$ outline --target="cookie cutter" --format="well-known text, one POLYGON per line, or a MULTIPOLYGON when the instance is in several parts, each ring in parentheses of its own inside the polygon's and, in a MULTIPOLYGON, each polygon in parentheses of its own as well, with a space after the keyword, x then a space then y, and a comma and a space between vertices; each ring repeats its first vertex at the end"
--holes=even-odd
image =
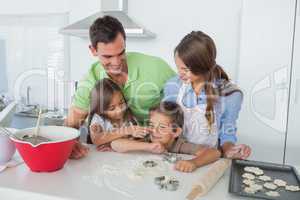
POLYGON ((182 158, 176 154, 172 153, 164 153, 163 157, 163 161, 166 161, 170 163, 175 163, 180 160, 182 160, 182 158))
POLYGON ((148 161, 144 161, 143 164, 144 167, 151 168, 157 166, 157 163, 151 160, 146 160, 148 161))
POLYGON ((176 191, 178 189, 179 185, 179 181, 177 180, 169 180, 165 185, 165 189, 169 191, 176 191))
POLYGON ((155 177, 154 181, 155 183, 155 184, 159 185, 163 185, 161 184, 165 181, 166 177, 165 176, 161 176, 159 177, 155 177))
POLYGON ((154 180, 155 184, 157 185, 159 189, 164 189, 168 191, 176 191, 178 189, 179 185, 179 181, 173 178, 166 180, 166 177, 164 176, 159 176, 161 177, 156 177, 154 180))

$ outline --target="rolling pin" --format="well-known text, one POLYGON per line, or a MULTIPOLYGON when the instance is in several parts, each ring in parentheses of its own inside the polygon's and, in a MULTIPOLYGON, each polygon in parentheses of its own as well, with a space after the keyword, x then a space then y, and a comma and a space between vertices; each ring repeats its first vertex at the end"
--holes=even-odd
POLYGON ((221 159, 212 164, 211 166, 206 173, 202 175, 196 183, 194 183, 193 188, 186 198, 186 199, 191 200, 193 200, 197 198, 198 197, 204 196, 206 194, 212 189, 212 187, 216 185, 216 184, 230 166, 231 164, 231 160, 227 159, 221 159))

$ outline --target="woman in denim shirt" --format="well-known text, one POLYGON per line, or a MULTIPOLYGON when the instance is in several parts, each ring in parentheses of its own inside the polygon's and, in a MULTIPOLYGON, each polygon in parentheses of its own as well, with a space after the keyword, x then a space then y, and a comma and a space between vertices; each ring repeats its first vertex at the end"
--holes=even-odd
POLYGON ((216 64, 216 48, 212 39, 207 35, 200 31, 193 31, 184 37, 175 49, 174 54, 179 76, 174 77, 167 82, 164 91, 164 100, 176 102, 181 106, 184 111, 185 120, 184 135, 188 142, 205 145, 212 147, 219 145, 223 152, 224 157, 240 159, 245 159, 251 155, 251 148, 244 144, 236 145, 237 140, 236 133, 236 124, 241 106, 243 95, 241 91, 235 84, 231 83, 227 74, 220 66, 216 64))

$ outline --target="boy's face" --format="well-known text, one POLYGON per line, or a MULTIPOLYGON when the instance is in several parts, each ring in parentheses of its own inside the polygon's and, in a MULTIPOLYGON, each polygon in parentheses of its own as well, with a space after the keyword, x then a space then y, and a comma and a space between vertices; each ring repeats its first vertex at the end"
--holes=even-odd
POLYGON ((156 111, 150 113, 149 127, 151 130, 150 137, 152 142, 158 142, 164 145, 167 145, 181 134, 181 129, 179 128, 175 128, 175 131, 172 127, 172 122, 170 118, 170 117, 167 116, 158 112, 154 112, 156 111))

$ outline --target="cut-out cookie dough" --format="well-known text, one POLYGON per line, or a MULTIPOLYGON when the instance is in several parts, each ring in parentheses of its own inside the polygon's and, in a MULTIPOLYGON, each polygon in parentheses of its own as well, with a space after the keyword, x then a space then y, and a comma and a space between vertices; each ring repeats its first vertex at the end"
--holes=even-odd
POLYGON ((268 189, 272 190, 276 190, 278 187, 278 186, 272 183, 265 183, 263 186, 268 189))
POLYGON ((259 176, 258 178, 259 180, 267 182, 267 181, 271 181, 273 179, 271 177, 264 175, 263 176, 259 176))
POLYGON ((267 196, 274 197, 278 197, 281 195, 276 191, 269 191, 265 193, 267 196))
POLYGON ((254 184, 250 186, 251 188, 257 191, 259 191, 263 189, 263 186, 262 185, 254 184))
POLYGON ((244 171, 251 173, 252 173, 259 176, 259 175, 263 175, 264 173, 264 171, 257 167, 246 167, 245 166, 244 171))
POLYGON ((245 173, 241 176, 246 179, 253 180, 255 179, 255 176, 253 174, 247 173, 245 173))
POLYGON ((252 180, 248 179, 244 179, 243 181, 243 185, 244 184, 248 186, 254 185, 256 183, 252 180))
POLYGON ((288 191, 296 192, 300 191, 300 187, 299 186, 289 185, 290 186, 286 186, 285 189, 288 191))
POLYGON ((275 179, 273 183, 279 187, 284 187, 288 184, 286 182, 280 179, 275 179))
POLYGON ((249 187, 245 187, 244 190, 245 193, 252 194, 254 194, 258 191, 253 188, 249 187))

